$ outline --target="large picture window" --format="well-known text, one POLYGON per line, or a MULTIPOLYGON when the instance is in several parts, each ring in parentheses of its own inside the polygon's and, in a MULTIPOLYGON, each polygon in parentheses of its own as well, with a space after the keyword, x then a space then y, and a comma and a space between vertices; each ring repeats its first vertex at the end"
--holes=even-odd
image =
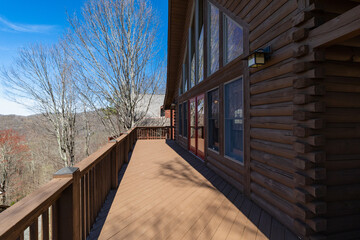
POLYGON ((224 99, 225 113, 224 117, 225 142, 225 155, 237 161, 243 162, 243 86, 243 80, 244 79, 240 78, 236 80, 229 83, 225 84, 224 89, 224 99))
POLYGON ((215 72, 219 69, 219 10, 213 4, 209 3, 208 20, 208 29, 209 35, 208 40, 209 38, 208 45, 208 74, 210 75, 215 72))
POLYGON ((224 54, 225 63, 228 63, 233 60, 239 56, 243 53, 243 30, 241 26, 224 14, 224 54))
POLYGON ((182 85, 183 89, 183 93, 187 92, 188 90, 189 75, 188 56, 187 51, 185 54, 185 57, 184 61, 182 74, 183 86, 182 85))
POLYGON ((216 90, 210 91, 208 94, 208 148, 217 151, 219 151, 219 91, 217 88, 216 90))
POLYGON ((195 44, 195 23, 194 18, 193 20, 190 31, 190 38, 191 40, 189 45, 190 45, 190 84, 190 89, 195 86, 196 82, 196 59, 195 55, 196 51, 195 44))
POLYGON ((203 81, 204 77, 204 29, 203 10, 203 2, 204 1, 200 0, 198 2, 198 27, 197 29, 199 36, 197 37, 198 41, 198 82, 199 82, 203 81))

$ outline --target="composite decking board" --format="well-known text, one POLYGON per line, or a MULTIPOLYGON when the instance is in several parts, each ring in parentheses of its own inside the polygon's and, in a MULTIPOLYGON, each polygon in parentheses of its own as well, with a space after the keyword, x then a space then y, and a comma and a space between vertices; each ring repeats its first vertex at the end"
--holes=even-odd
POLYGON ((173 210, 177 208, 176 206, 179 204, 183 205, 189 203, 190 199, 194 197, 193 195, 199 196, 194 188, 185 194, 181 196, 175 195, 171 198, 172 206, 168 206, 165 200, 163 203, 156 206, 159 210, 154 212, 155 211, 149 211, 144 214, 137 220, 136 224, 131 224, 129 225, 116 235, 116 238, 121 239, 135 239, 139 238, 143 234, 145 230, 151 227, 157 228, 158 223, 165 222, 163 219, 169 219, 173 218, 173 210), (138 226, 142 226, 139 230, 138 226))
POLYGON ((257 227, 259 224, 260 217, 261 215, 261 208, 254 204, 253 203, 249 217, 250 221, 254 223, 257 227))
MULTIPOLYGON (((199 219, 203 219, 204 215, 204 212, 209 212, 208 210, 209 202, 205 200, 199 198, 194 200, 193 199, 194 204, 200 206, 195 209, 190 208, 183 214, 181 219, 174 218, 167 224, 165 228, 153 237, 152 239, 175 239, 188 238, 195 239, 193 231, 187 231, 194 226, 198 226, 197 221, 199 219), (191 233, 191 237, 187 237, 187 233, 191 233)), ((219 195, 206 195, 216 204, 221 198, 219 195)))
MULTIPOLYGON (((160 140, 138 140, 126 171, 118 188, 114 199, 98 239, 265 239, 270 236, 270 232, 264 234, 249 220, 249 216, 260 224, 267 223, 271 225, 271 221, 261 221, 263 215, 257 206, 236 189, 225 181, 198 159, 172 141, 160 140)), ((279 232, 285 234, 283 225, 278 224, 279 232)), ((269 226, 265 229, 275 228, 273 226, 269 226)))
POLYGON ((211 195, 205 195, 201 198, 197 198, 193 200, 193 204, 199 204, 200 207, 191 212, 188 211, 183 214, 181 219, 178 219, 174 214, 169 218, 167 219, 166 223, 159 227, 158 231, 154 231, 154 230, 146 232, 144 235, 145 235, 144 239, 167 239, 169 235, 173 233, 172 229, 176 229, 176 231, 175 231, 178 235, 183 236, 185 231, 189 228, 187 225, 193 222, 193 218, 197 217, 194 215, 201 215, 201 214, 205 207, 204 208, 201 204, 204 199, 203 197, 209 196, 211 195))
MULTIPOLYGON (((176 199, 177 201, 172 202, 173 206, 172 207, 168 207, 161 213, 162 215, 161 217, 167 220, 156 229, 157 231, 161 231, 161 227, 170 225, 171 228, 174 228, 175 226, 171 224, 168 223, 172 221, 173 219, 178 220, 176 216, 177 214, 177 210, 182 212, 187 209, 185 208, 184 210, 184 206, 191 204, 192 199, 196 199, 197 201, 201 201, 206 195, 198 191, 203 188, 197 188, 195 192, 192 193, 190 197, 187 197, 185 201, 181 201, 183 200, 179 198, 176 199)), ((153 236, 158 233, 154 231, 151 231, 154 229, 149 229, 149 225, 144 226, 146 227, 142 227, 142 231, 140 239, 141 238, 149 239, 152 238, 157 239, 159 238, 153 236)), ((146 223, 147 222, 154 224, 158 224, 158 216, 153 216, 156 218, 150 219, 146 219, 146 223)))
POLYGON ((271 234, 271 223, 272 219, 271 217, 266 211, 262 210, 261 213, 259 224, 259 228, 266 236, 270 236, 271 234))
POLYGON ((279 240, 284 240, 285 238, 285 229, 277 220, 273 219, 272 218, 271 235, 270 239, 279 240))
MULTIPOLYGON (((204 232, 207 234, 211 234, 209 231, 205 230, 208 225, 208 223, 209 225, 215 216, 215 219, 217 215, 221 215, 222 214, 218 211, 226 207, 224 204, 225 198, 220 195, 221 196, 213 200, 212 199, 210 203, 207 203, 206 210, 202 214, 196 221, 191 228, 189 226, 189 231, 186 233, 185 238, 188 239, 196 239, 201 238, 201 234, 204 234, 204 232)), ((174 234, 170 236, 175 238, 178 234, 174 234)), ((207 239, 211 239, 211 237, 207 237, 207 239)))

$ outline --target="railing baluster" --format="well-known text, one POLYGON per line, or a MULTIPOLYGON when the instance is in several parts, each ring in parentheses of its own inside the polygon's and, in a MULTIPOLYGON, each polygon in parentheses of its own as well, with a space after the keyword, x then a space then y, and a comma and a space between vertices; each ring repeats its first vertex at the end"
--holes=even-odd
POLYGON ((58 200, 54 202, 54 203, 51 207, 51 211, 52 219, 51 223, 52 231, 51 233, 52 237, 53 240, 57 240, 58 238, 58 200))
POLYGON ((30 240, 37 240, 38 238, 38 219, 36 219, 30 226, 30 240))
POLYGON ((91 169, 90 180, 90 190, 89 195, 90 193, 91 207, 91 225, 93 225, 95 217, 94 218, 95 212, 95 189, 94 183, 95 171, 95 167, 91 169))
POLYGON ((85 177, 85 198, 86 204, 85 202, 86 208, 86 214, 85 218, 86 224, 86 237, 90 232, 90 202, 89 189, 90 191, 89 184, 89 178, 90 172, 86 173, 84 177, 85 177))
POLYGON ((24 240, 24 232, 23 230, 20 234, 20 236, 16 239, 19 240, 24 240))
POLYGON ((86 176, 84 175, 81 179, 81 217, 82 221, 81 222, 81 239, 86 239, 86 200, 85 180, 86 176))
POLYGON ((49 240, 49 211, 48 209, 41 215, 42 221, 42 239, 45 240, 49 240))

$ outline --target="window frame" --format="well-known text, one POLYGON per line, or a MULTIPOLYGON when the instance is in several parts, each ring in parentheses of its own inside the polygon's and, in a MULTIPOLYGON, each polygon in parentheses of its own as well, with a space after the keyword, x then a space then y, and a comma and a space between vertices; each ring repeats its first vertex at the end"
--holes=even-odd
POLYGON ((224 110, 223 119, 223 156, 227 159, 231 161, 239 164, 243 166, 244 166, 245 162, 245 153, 244 155, 245 149, 245 133, 244 135, 245 127, 245 123, 244 112, 245 114, 244 107, 244 99, 245 101, 244 94, 244 76, 243 74, 239 76, 228 81, 223 84, 223 112, 224 110), (243 94, 242 95, 243 105, 242 110, 243 108, 243 118, 242 116, 243 124, 243 134, 242 138, 243 142, 242 161, 237 160, 230 156, 226 155, 226 139, 225 114, 226 116, 225 109, 225 104, 226 106, 225 97, 226 88, 225 86, 235 81, 240 79, 241 77, 242 81, 242 90, 243 94))

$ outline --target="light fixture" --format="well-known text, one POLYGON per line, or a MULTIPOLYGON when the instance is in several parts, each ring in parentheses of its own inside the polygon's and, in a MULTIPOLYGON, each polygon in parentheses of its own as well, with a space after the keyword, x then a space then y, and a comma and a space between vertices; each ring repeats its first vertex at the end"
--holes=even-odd
POLYGON ((259 67, 265 64, 270 58, 270 51, 271 51, 270 47, 267 47, 263 49, 258 49, 256 50, 247 57, 248 63, 248 67, 255 68, 259 67))

